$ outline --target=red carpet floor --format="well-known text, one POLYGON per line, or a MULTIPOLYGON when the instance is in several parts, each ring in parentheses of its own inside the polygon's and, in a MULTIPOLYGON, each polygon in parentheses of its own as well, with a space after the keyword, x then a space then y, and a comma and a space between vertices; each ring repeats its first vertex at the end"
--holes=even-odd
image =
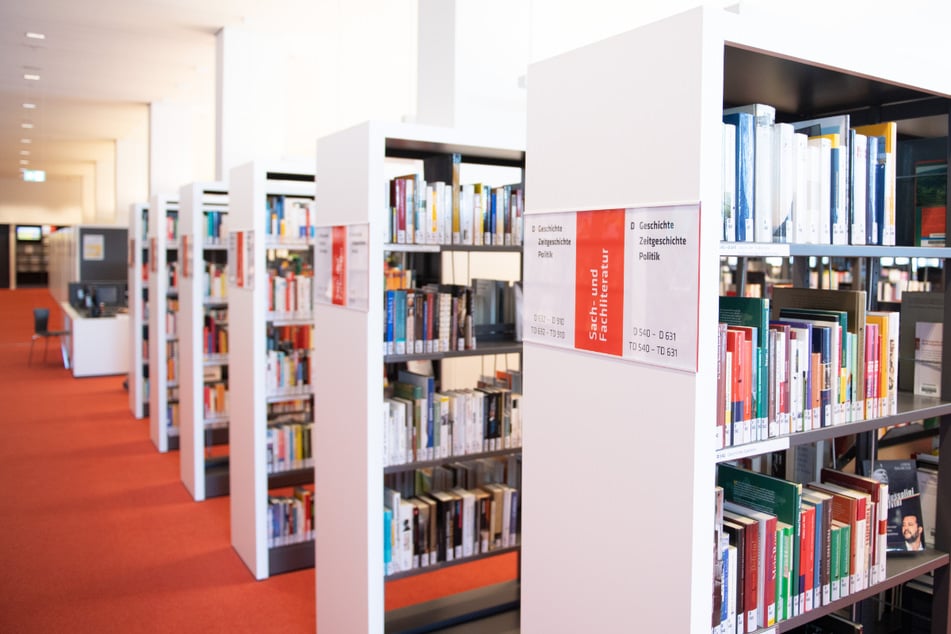
MULTIPOLYGON (((313 632, 315 625, 314 573, 310 569, 256 582, 230 546, 228 497, 193 503, 179 479, 178 453, 158 454, 148 438, 147 422, 131 417, 122 377, 75 379, 61 364, 57 342, 53 339, 46 363, 42 358, 43 341, 37 341, 32 368, 28 366, 33 306, 52 308, 51 328, 60 326, 62 317, 47 290, 0 290, 0 580, 0 632, 313 632)), ((516 557, 507 555, 386 584, 387 610, 516 577, 516 557)))

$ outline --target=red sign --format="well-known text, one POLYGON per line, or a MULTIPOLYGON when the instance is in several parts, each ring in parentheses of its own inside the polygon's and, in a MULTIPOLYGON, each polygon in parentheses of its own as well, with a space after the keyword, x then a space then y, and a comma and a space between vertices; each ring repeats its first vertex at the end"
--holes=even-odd
POLYGON ((575 318, 575 348, 618 356, 623 352, 623 318, 625 239, 625 209, 613 209, 601 211, 578 212, 576 217, 575 318))
POLYGON ((332 261, 331 266, 332 276, 331 280, 332 290, 332 303, 336 305, 346 306, 346 261, 347 251, 346 247, 347 231, 345 226, 334 226, 332 229, 332 261))

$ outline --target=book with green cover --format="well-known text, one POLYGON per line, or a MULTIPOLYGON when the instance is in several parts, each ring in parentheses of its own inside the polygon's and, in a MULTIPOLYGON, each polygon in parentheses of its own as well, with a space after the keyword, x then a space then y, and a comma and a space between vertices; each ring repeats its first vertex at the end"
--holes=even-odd
POLYGON ((747 326, 756 328, 756 362, 754 366, 754 386, 753 390, 756 428, 750 441, 762 440, 778 435, 778 427, 773 431, 773 425, 779 425, 777 421, 768 421, 769 398, 768 367, 770 300, 765 298, 756 298, 729 296, 720 296, 719 301, 719 322, 736 326, 747 326))
MULTIPOLYGON (((778 521, 791 526, 790 581, 799 579, 799 532, 802 486, 799 482, 791 482, 723 463, 718 465, 716 484, 723 487, 725 500, 744 505, 759 511, 775 515, 778 521)), ((793 615, 791 586, 788 586, 786 605, 789 609, 787 618, 793 615)))

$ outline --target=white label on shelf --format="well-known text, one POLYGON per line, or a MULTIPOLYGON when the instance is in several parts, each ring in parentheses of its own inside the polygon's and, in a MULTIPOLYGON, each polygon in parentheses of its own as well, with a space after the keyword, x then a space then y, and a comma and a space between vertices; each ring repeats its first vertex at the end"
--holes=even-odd
POLYGON ((700 205, 678 205, 627 210, 625 221, 627 229, 624 275, 624 358, 695 373, 697 364, 700 205))
POLYGON ((102 261, 105 259, 104 248, 104 234, 87 234, 83 234, 82 247, 82 261, 102 261))
POLYGON ((245 235, 245 244, 246 248, 245 265, 246 278, 245 287, 250 290, 252 290, 254 286, 254 230, 248 230, 245 235))
POLYGON ((696 372, 699 268, 699 204, 654 207, 534 214, 526 217, 525 266, 525 337, 527 341, 619 357, 626 360, 691 372, 696 372))
POLYGON ((365 311, 369 310, 369 225, 365 224, 315 227, 314 298, 315 303, 330 304, 365 311))
POLYGON ((332 227, 315 227, 314 279, 315 303, 330 304, 331 300, 330 290, 331 284, 332 242, 332 227))
POLYGON ((347 255, 346 259, 347 267, 346 274, 347 284, 346 305, 351 308, 365 311, 369 310, 369 224, 364 224, 349 226, 347 234, 347 255))

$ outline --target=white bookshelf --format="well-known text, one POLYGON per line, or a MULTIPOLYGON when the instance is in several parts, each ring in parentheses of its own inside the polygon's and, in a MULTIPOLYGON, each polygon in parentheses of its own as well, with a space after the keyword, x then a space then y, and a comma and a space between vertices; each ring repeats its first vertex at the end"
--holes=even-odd
MULTIPOLYGON (((832 112, 880 108, 880 120, 901 119, 899 103, 939 96, 936 113, 947 117, 951 81, 905 54, 899 43, 914 33, 889 33, 894 45, 875 46, 865 33, 844 28, 829 37, 788 22, 768 21, 703 6, 529 67, 528 147, 526 227, 535 214, 687 204, 699 207, 699 257, 695 372, 674 370, 527 341, 524 347, 526 419, 546 422, 526 429, 523 486, 527 500, 523 520, 521 630, 527 632, 576 630, 595 631, 709 632, 711 628, 715 452, 712 416, 716 405, 716 358, 720 259, 747 248, 719 244, 721 191, 721 122, 724 105, 770 103, 787 116, 810 117, 832 112), (574 499, 583 515, 565 535, 565 504, 574 499), (589 477, 565 478, 566 468, 589 477)), ((947 554, 938 552, 912 565, 916 574, 936 569, 935 631, 948 631, 947 554)), ((532 246, 526 242, 526 305, 553 280, 534 274, 532 246)), ((643 296, 648 318, 661 319, 664 295, 643 296)), ((833 248, 765 245, 764 256, 777 247, 808 255, 833 248)), ((785 631, 822 613, 815 611, 763 632, 785 631)), ((891 586, 915 575, 907 570, 889 570, 891 586)), ((856 256, 890 255, 890 247, 855 251, 856 256)), ((887 587, 883 585, 841 602, 843 607, 887 587)), ((625 294, 643 290, 633 282, 625 285, 625 294)), ((892 424, 892 416, 869 425, 892 424)), ((938 547, 947 550, 947 532, 938 547)), ((775 449, 768 441, 759 450, 775 449)))
MULTIPOLYGON (((170 218, 175 220, 176 226, 179 207, 177 195, 158 194, 151 197, 149 205, 149 247, 149 282, 148 286, 149 360, 150 396, 149 401, 150 433, 154 446, 161 452, 177 449, 179 444, 179 428, 171 424, 169 417, 169 407, 177 408, 179 389, 177 379, 169 381, 167 346, 169 342, 178 342, 177 332, 169 332, 166 325, 177 318, 177 314, 169 315, 171 308, 178 300, 178 290, 170 287, 167 265, 177 260, 178 241, 177 234, 169 237, 170 218)), ((178 366, 180 372, 180 358, 178 366)))
POLYGON ((383 369, 382 330, 384 317, 382 269, 385 251, 430 251, 432 245, 387 247, 384 242, 388 220, 388 177, 398 175, 387 170, 387 157, 410 159, 461 152, 463 163, 469 162, 521 166, 525 152, 510 140, 434 127, 379 122, 368 122, 317 140, 317 199, 320 208, 318 226, 363 226, 368 228, 368 309, 315 304, 316 385, 315 390, 315 486, 318 509, 316 517, 317 631, 355 631, 382 634, 385 625, 383 544, 381 539, 383 522, 383 369))
POLYGON ((148 260, 148 203, 134 203, 130 207, 128 297, 130 352, 128 386, 130 410, 135 418, 141 419, 147 416, 149 407, 148 397, 149 389, 148 357, 147 353, 148 339, 148 280, 146 267, 148 260))
POLYGON ((226 381, 228 374, 228 355, 205 355, 204 336, 205 318, 209 310, 228 310, 227 296, 218 293, 212 297, 205 274, 206 263, 226 264, 227 238, 209 239, 209 216, 216 214, 224 219, 228 211, 228 184, 221 182, 198 182, 182 186, 179 192, 179 336, 181 370, 180 393, 180 473, 183 483, 196 501, 228 493, 228 471, 226 459, 209 460, 206 454, 212 444, 226 444, 228 435, 228 414, 213 416, 204 412, 205 371, 220 372, 226 381), (183 265, 187 258, 188 271, 183 265))
POLYGON ((267 465, 268 404, 276 401, 312 398, 310 389, 283 396, 268 390, 266 336, 269 323, 312 325, 312 312, 301 313, 278 320, 268 312, 268 251, 276 249, 304 252, 312 250, 310 241, 288 241, 280 245, 266 239, 267 197, 273 195, 314 198, 314 179, 311 166, 265 164, 253 162, 232 168, 229 180, 229 226, 232 242, 237 232, 243 232, 243 254, 245 277, 240 287, 232 277, 240 273, 229 254, 229 277, 228 282, 230 347, 229 362, 230 407, 229 442, 229 466, 232 545, 256 579, 264 579, 280 572, 313 566, 313 540, 268 548, 268 496, 271 489, 313 483, 313 469, 300 469, 269 475, 267 465), (248 249, 247 236, 252 235, 252 248, 248 249))

